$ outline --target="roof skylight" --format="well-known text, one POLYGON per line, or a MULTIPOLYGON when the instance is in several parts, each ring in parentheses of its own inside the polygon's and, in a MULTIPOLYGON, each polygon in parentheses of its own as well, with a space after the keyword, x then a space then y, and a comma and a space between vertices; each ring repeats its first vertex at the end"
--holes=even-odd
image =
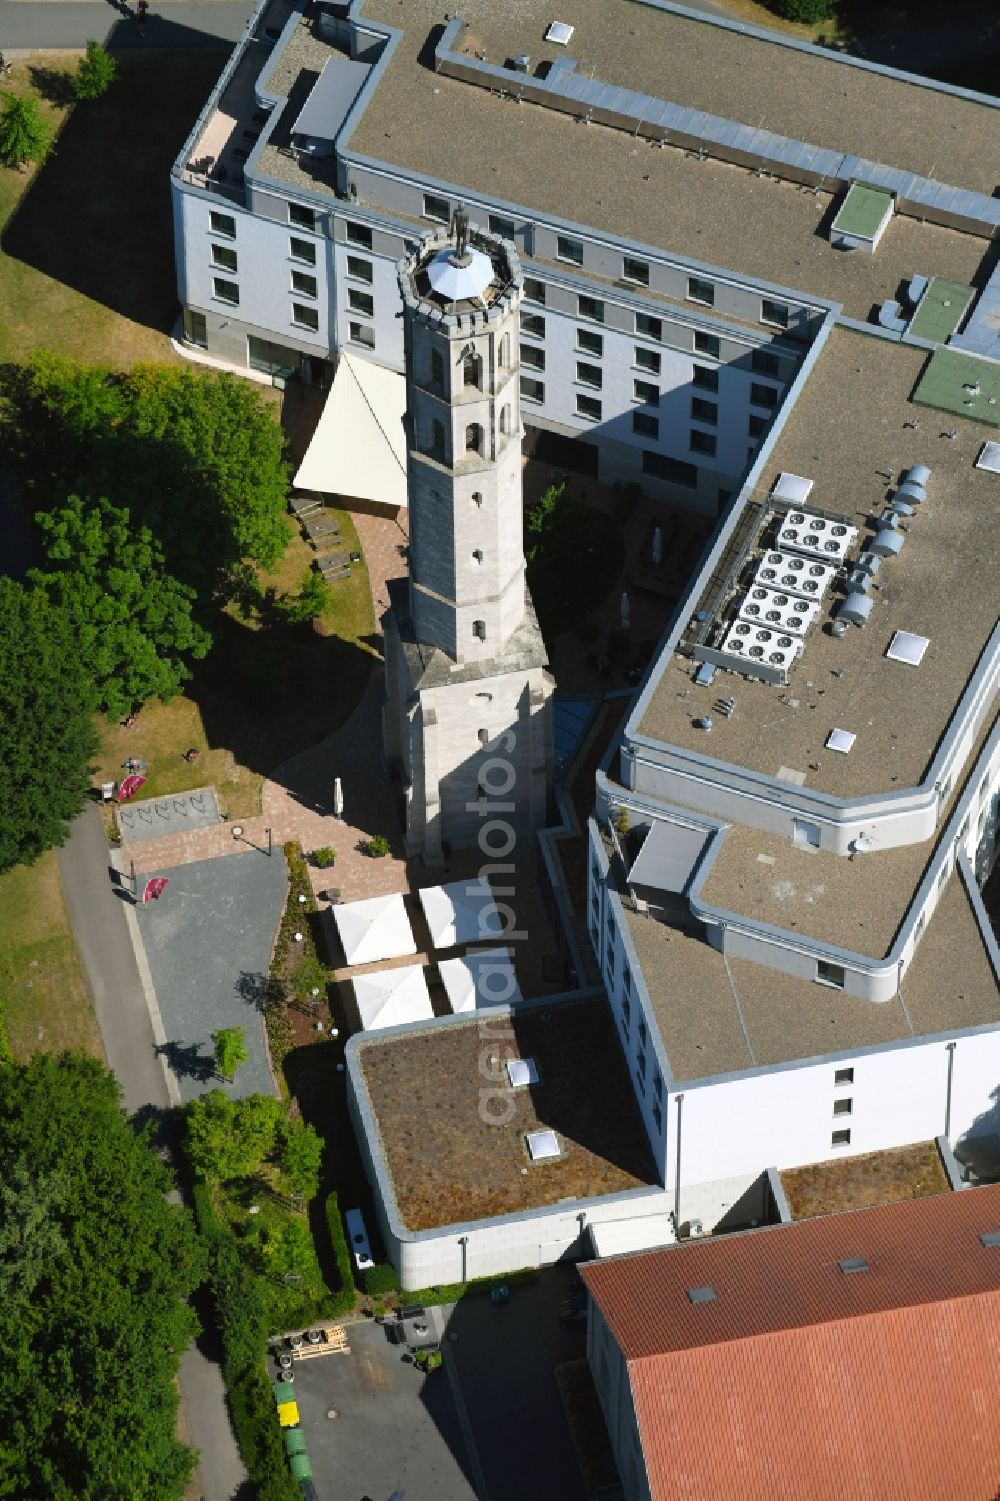
POLYGON ((928 638, 898 629, 894 634, 886 653, 888 659, 910 665, 919 666, 930 643, 928 638))
POLYGON ((521 1088, 540 1083, 540 1074, 536 1063, 533 1058, 522 1059, 518 1058, 507 1059, 506 1068, 509 1082, 512 1088, 521 1088))
POLYGON ((561 1149, 557 1135, 554 1130, 541 1130, 525 1134, 525 1142, 529 1157, 534 1162, 555 1159, 561 1157, 561 1149))

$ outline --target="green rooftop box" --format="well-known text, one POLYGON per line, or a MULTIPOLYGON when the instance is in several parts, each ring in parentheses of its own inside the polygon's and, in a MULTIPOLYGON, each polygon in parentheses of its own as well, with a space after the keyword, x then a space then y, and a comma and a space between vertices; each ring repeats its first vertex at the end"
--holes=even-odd
POLYGON ((940 348, 931 355, 913 394, 913 402, 995 428, 1000 427, 1000 364, 985 360, 948 348, 940 348))
POLYGON ((958 329, 973 299, 973 292, 970 287, 933 276, 920 302, 908 330, 909 334, 937 343, 943 343, 958 329))
POLYGON ((830 236, 831 243, 840 248, 874 251, 894 212, 894 199, 890 192, 861 183, 852 183, 831 227, 830 236))

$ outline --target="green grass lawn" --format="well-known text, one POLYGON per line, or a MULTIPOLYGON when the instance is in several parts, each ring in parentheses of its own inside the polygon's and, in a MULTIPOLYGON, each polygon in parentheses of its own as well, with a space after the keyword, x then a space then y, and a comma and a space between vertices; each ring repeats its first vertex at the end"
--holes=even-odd
POLYGON ((66 910, 55 851, 49 851, 31 867, 20 866, 0 877, 0 994, 3 998, 8 1038, 15 1057, 22 1061, 39 1050, 57 1052, 67 1048, 80 1049, 99 1059, 104 1056, 84 974, 66 910))
POLYGON ((129 53, 119 57, 120 76, 104 100, 66 106, 66 76, 75 69, 76 54, 39 54, 18 61, 4 94, 40 92, 43 113, 58 133, 52 154, 42 167, 23 173, 0 167, 0 361, 18 361, 35 348, 49 347, 73 357, 126 367, 140 360, 175 360, 167 337, 178 315, 168 171, 221 69, 224 52, 206 51, 129 53))

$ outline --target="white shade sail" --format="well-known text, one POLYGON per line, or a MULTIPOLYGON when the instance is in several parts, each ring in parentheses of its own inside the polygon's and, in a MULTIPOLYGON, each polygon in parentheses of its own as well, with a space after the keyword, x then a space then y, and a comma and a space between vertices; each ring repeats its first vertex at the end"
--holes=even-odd
POLYGON ((467 953, 458 958, 439 961, 438 965, 441 981, 453 1012, 460 1013, 497 1005, 515 1004, 523 999, 509 955, 503 947, 467 953))
POLYGON ((488 879, 472 879, 420 889, 419 897, 430 932, 432 946, 438 950, 500 937, 503 933, 503 922, 497 910, 488 879))
POLYGON ((397 508, 407 505, 407 455, 403 422, 406 406, 405 378, 401 375, 343 352, 340 357, 334 380, 316 430, 294 480, 296 488, 370 500, 397 508))
POLYGON ((331 909, 348 966, 378 961, 417 953, 416 945, 401 894, 394 894, 336 905, 331 909))
POLYGON ((352 982, 362 1026, 366 1032, 433 1018, 433 1011, 422 965, 406 965, 393 969, 380 971, 355 977, 352 982))

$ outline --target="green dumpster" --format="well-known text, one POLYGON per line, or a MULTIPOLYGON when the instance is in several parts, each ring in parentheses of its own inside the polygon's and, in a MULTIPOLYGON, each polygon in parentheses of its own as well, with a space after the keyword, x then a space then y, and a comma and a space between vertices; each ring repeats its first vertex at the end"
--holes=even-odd
POLYGON ((289 1462, 292 1477, 299 1481, 312 1479, 313 1475, 310 1461, 306 1453, 290 1455, 289 1462))
POLYGON ((306 1452, 306 1443, 304 1434, 300 1428, 288 1428, 282 1431, 287 1455, 303 1454, 306 1452))

